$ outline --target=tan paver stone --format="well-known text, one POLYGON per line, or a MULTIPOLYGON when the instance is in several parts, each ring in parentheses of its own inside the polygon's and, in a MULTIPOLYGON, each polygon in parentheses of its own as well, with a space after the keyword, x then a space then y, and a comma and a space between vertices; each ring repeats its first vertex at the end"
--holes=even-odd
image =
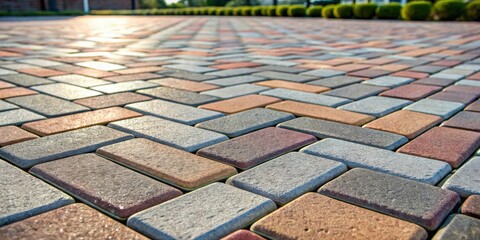
POLYGON ((310 85, 288 81, 280 80, 271 80, 267 81, 259 82, 253 84, 272 88, 282 88, 295 90, 307 92, 318 93, 324 92, 330 90, 330 88, 320 86, 310 85))
POLYGON ((273 97, 266 96, 260 95, 246 95, 248 96, 243 96, 226 100, 220 101, 199 106, 199 108, 212 110, 225 113, 227 114, 231 114, 251 109, 259 107, 263 107, 273 103, 281 101, 281 99, 273 97))
POLYGON ((185 80, 174 78, 164 78, 160 79, 151 80, 148 82, 153 82, 159 84, 159 85, 178 89, 190 91, 195 92, 199 92, 211 90, 219 88, 220 87, 212 84, 211 84, 193 81, 185 80))
POLYGON ((153 98, 147 96, 135 93, 129 92, 106 95, 95 97, 87 98, 76 100, 74 102, 88 107, 94 109, 98 109, 111 107, 118 106, 123 106, 128 104, 133 103, 150 100, 153 98))
POLYGON ((0 127, 0 146, 5 146, 24 141, 33 139, 38 138, 38 136, 29 132, 26 131, 18 127, 14 126, 3 126, 5 127, 0 127))
POLYGON ((18 87, 14 88, 0 89, 0 99, 4 99, 8 98, 15 97, 30 95, 37 94, 37 92, 26 88, 21 87, 18 87))

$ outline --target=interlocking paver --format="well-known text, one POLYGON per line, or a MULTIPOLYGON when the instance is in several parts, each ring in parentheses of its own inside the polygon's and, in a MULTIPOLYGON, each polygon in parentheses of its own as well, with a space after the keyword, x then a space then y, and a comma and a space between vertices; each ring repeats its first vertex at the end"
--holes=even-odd
POLYGON ((224 99, 238 97, 246 95, 259 93, 267 90, 271 88, 266 87, 249 84, 239 84, 241 85, 236 85, 222 88, 220 89, 216 89, 202 92, 202 94, 208 95, 224 99))
POLYGON ((220 143, 207 147, 203 148, 197 152, 198 155, 229 164, 242 169, 247 169, 262 163, 278 156, 306 145, 312 143, 317 139, 314 136, 289 130, 271 127, 270 127, 220 143))
POLYGON ((297 152, 293 152, 271 160, 265 163, 234 176, 227 180, 227 184, 261 195, 283 205, 302 195, 307 192, 316 190, 323 184, 346 171, 347 167, 343 164, 330 160, 297 152))
POLYGON ((15 240, 34 238, 43 239, 53 238, 64 239, 72 239, 76 238, 91 239, 126 238, 134 240, 143 240, 147 238, 117 222, 95 210, 83 204, 73 204, 35 216, 25 220, 0 228, 0 238, 15 240))
POLYGON ((142 89, 151 88, 158 86, 158 84, 152 82, 138 81, 130 81, 128 82, 124 82, 111 84, 92 87, 92 89, 101 92, 109 94, 114 93, 133 91, 142 89))
POLYGON ((158 84, 162 86, 174 88, 182 90, 197 92, 199 92, 211 90, 219 88, 219 86, 202 82, 198 82, 187 80, 172 78, 162 78, 160 79, 151 80, 148 82, 152 82, 158 84))
POLYGON ((99 79, 84 76, 75 74, 71 74, 67 75, 64 75, 48 78, 55 81, 60 82, 66 83, 79 86, 82 87, 90 87, 112 83, 110 82, 99 79))
MULTIPOLYGON (((469 111, 480 112, 480 100, 477 100, 466 107, 465 110, 469 111)), ((1 110, 1 106, 0 108, 1 110)))
POLYGON ((140 211, 176 197, 183 193, 179 190, 161 183, 148 177, 98 156, 90 153, 70 157, 34 166, 29 172, 42 179, 88 203, 102 210, 115 218, 124 219, 133 214, 140 211))
POLYGON ((457 192, 460 196, 465 197, 472 195, 480 195, 480 185, 478 181, 478 173, 480 170, 480 157, 477 156, 469 160, 463 165, 449 178, 447 180, 442 187, 442 188, 451 190, 457 192))
POLYGON ((54 84, 50 84, 37 86, 32 87, 32 89, 57 97, 62 98, 68 100, 75 100, 90 97, 102 95, 100 92, 84 88, 63 83, 58 83, 54 84))
POLYGON ((246 75, 242 76, 237 76, 233 77, 221 78, 213 80, 205 81, 205 83, 217 85, 222 86, 229 86, 242 84, 258 82, 264 80, 264 78, 256 76, 246 75))
POLYGON ((32 68, 25 68, 19 69, 16 71, 39 77, 48 77, 62 75, 67 74, 64 72, 55 70, 47 68, 39 68, 36 67, 32 68))
POLYGON ((298 102, 292 101, 284 101, 282 102, 276 103, 266 106, 270 109, 288 112, 298 116, 312 117, 321 119, 326 120, 344 123, 354 125, 362 125, 374 119, 373 117, 368 115, 351 112, 339 109, 331 108, 317 105, 298 102))
POLYGON ((20 87, 15 87, 17 88, 0 89, 0 99, 12 98, 13 97, 25 96, 30 95, 37 94, 37 92, 26 88, 20 87))
POLYGON ((301 75, 306 75, 318 77, 325 78, 341 75, 342 75, 346 72, 344 71, 333 70, 327 69, 317 69, 319 70, 314 70, 301 73, 301 75))
POLYGON ((14 74, 10 75, 6 75, 0 76, 0 79, 10 82, 17 85, 24 86, 30 86, 46 84, 53 83, 53 81, 43 78, 33 76, 24 74, 14 74))
POLYGON ((214 111, 202 109, 184 105, 161 100, 152 100, 148 101, 139 103, 135 103, 127 105, 126 108, 145 114, 150 115, 177 122, 189 125, 194 125, 200 122, 206 121, 217 118, 223 116, 223 114, 214 111))
POLYGON ((3 138, 0 138, 0 147, 1 147, 28 140, 34 139, 38 138, 38 136, 29 132, 26 131, 18 127, 14 126, 3 126, 5 127, 0 127, 0 134, 3 138))
POLYGON ((259 107, 263 107, 270 104, 281 101, 281 99, 276 98, 267 96, 257 95, 248 95, 235 98, 219 101, 212 103, 201 105, 198 107, 201 108, 221 112, 228 114, 231 114, 251 109, 259 107))
POLYGON ((84 67, 90 68, 103 71, 110 71, 115 70, 124 69, 127 67, 118 64, 108 63, 109 62, 93 61, 89 61, 87 62, 83 62, 77 63, 75 64, 84 67))
POLYGON ((264 240, 266 239, 254 233, 247 230, 242 229, 234 232, 221 239, 222 240, 264 240))
POLYGON ((67 132, 30 140, 0 148, 0 156, 20 167, 27 168, 37 164, 57 159, 93 151, 103 146, 134 138, 131 135, 109 128, 102 126, 93 126, 86 128, 67 132))
POLYGON ((136 91, 139 93, 147 95, 156 98, 158 98, 170 101, 188 105, 197 106, 203 104, 205 104, 216 101, 218 98, 212 96, 200 94, 199 93, 182 90, 165 87, 157 87, 159 88, 154 88, 143 90, 136 91))
MULTIPOLYGON (((0 160, 0 179, 2 183, 0 186, 0 226, 6 225, 15 222, 22 220, 40 213, 49 211, 62 206, 73 203, 74 201, 71 197, 58 190, 38 179, 13 166, 2 160, 0 160)), ((2 235, 0 229, 0 237, 2 235)))
POLYGON ((221 133, 226 135, 229 137, 237 137, 244 134, 264 128, 269 127, 294 118, 295 117, 291 114, 272 110, 268 109, 258 108, 245 111, 227 116, 203 122, 196 125, 197 127, 221 133))
POLYGON ((452 85, 454 86, 451 86, 444 88, 444 91, 451 92, 457 92, 467 94, 472 94, 476 96, 476 97, 480 97, 480 87, 468 86, 456 85, 452 85))
MULTIPOLYGON (((250 68, 238 68, 234 69, 231 69, 223 70, 212 72, 207 73, 207 75, 212 75, 224 78, 233 77, 237 76, 250 74, 258 72, 258 70, 250 68)), ((218 84, 224 86, 231 85, 236 81, 232 80, 230 81, 227 80, 223 81, 219 81, 219 83, 224 83, 222 84, 218 84)), ((255 81, 255 79, 261 78, 259 77, 253 77, 255 78, 246 79, 243 81, 250 82, 255 81)), ((241 79, 243 78, 239 78, 237 79, 241 79)))
POLYGON ((212 182, 224 179, 237 173, 236 169, 230 166, 210 160, 205 158, 145 139, 139 138, 103 147, 97 150, 96 153, 107 158, 153 177, 160 180, 186 190, 191 190, 208 184, 212 182))
POLYGON ((336 76, 334 77, 324 78, 322 79, 309 82, 306 83, 308 84, 322 86, 330 88, 336 88, 341 87, 352 84, 361 82, 362 78, 353 77, 349 76, 336 76))
POLYGON ((334 107, 351 102, 351 100, 344 98, 312 93, 294 90, 279 88, 274 89, 262 92, 259 94, 263 95, 280 98, 286 100, 290 100, 309 103, 321 105, 325 106, 334 107))
POLYGON ((442 89, 440 88, 442 87, 428 85, 408 84, 409 85, 404 85, 384 92, 379 95, 382 96, 398 98, 400 98, 415 101, 426 97, 442 89))
POLYGON ((363 207, 399 218, 419 225, 429 230, 435 230, 448 215, 460 200, 459 196, 455 192, 438 188, 430 185, 364 169, 353 169, 321 187, 318 191, 322 194, 363 207))
POLYGON ((332 96, 350 99, 355 100, 357 100, 377 94, 388 89, 388 88, 384 87, 362 84, 353 84, 351 85, 334 89, 330 91, 323 93, 324 94, 332 96))
POLYGON ((480 195, 470 195, 465 201, 461 207, 461 213, 475 218, 480 219, 480 195))
POLYGON ((111 123, 107 126, 133 134, 137 137, 141 137, 187 151, 192 152, 197 151, 198 149, 229 139, 225 135, 194 127, 166 120, 151 116, 144 116, 142 117, 134 118, 111 123))
POLYGON ((440 86, 444 87, 453 84, 456 80, 440 78, 422 78, 424 79, 420 79, 412 83, 417 84, 429 85, 440 86))
POLYGON ((434 115, 440 116, 445 119, 447 119, 464 108, 465 105, 461 103, 447 101, 431 99, 422 99, 402 109, 434 115))
POLYGON ((0 112, 0 126, 15 125, 20 125, 29 122, 45 119, 45 117, 41 115, 32 112, 24 109, 13 109, 15 110, 11 110, 0 112))
POLYGON ((32 95, 12 98, 7 99, 7 101, 14 104, 47 117, 56 117, 64 115, 77 113, 86 111, 90 110, 90 109, 80 105, 61 99, 41 94, 32 95))
POLYGON ((295 74, 279 72, 271 71, 267 71, 263 72, 255 73, 252 75, 262 77, 270 79, 281 80, 296 82, 304 82, 313 80, 318 78, 319 77, 311 76, 299 75, 295 74))
POLYGON ((217 70, 217 69, 212 68, 193 65, 183 64, 175 64, 171 65, 165 65, 162 67, 173 69, 182 70, 195 73, 205 73, 217 70))
POLYGON ((391 113, 400 109, 412 103, 411 101, 407 100, 385 97, 376 96, 373 96, 340 106, 339 109, 371 115, 375 117, 381 117, 391 113))
POLYGON ((134 215, 128 219, 127 224, 130 227, 154 239, 218 239, 247 226, 276 209, 276 205, 271 200, 222 183, 215 183, 180 197, 134 215))
POLYGON ((319 93, 324 92, 330 90, 330 88, 318 86, 314 86, 305 84, 286 81, 280 80, 270 80, 268 81, 264 81, 255 83, 255 85, 258 85, 273 88, 281 88, 295 90, 299 91, 315 93, 319 93))
POLYGON ((475 131, 480 131, 480 113, 467 111, 463 111, 453 116, 453 117, 446 121, 442 123, 442 126, 449 127, 457 128, 475 131))
POLYGON ((85 106, 92 109, 99 109, 112 107, 119 106, 123 106, 127 104, 138 102, 146 101, 151 99, 150 97, 130 92, 122 92, 124 93, 119 93, 95 97, 87 98, 76 100, 73 102, 85 106))
POLYGON ((326 239, 330 240, 341 239, 391 239, 392 237, 400 239, 427 239, 428 234, 424 229, 414 224, 337 200, 315 193, 308 193, 289 204, 276 211, 252 225, 251 229, 255 232, 267 237, 275 239, 326 239))
POLYGON ((449 216, 449 217, 438 231, 431 239, 436 240, 461 239, 480 239, 480 220, 467 216, 459 214, 453 214, 449 216))
POLYGON ((445 100, 443 101, 459 102, 464 104, 468 104, 476 100, 477 96, 473 94, 470 94, 458 92, 451 92, 443 91, 432 95, 427 98, 428 99, 445 100))
POLYGON ((390 73, 389 71, 374 69, 365 69, 367 70, 362 70, 348 73, 349 76, 361 77, 372 78, 380 77, 386 75, 390 73))
POLYGON ((407 78, 390 76, 385 76, 377 78, 376 78, 362 82, 365 84, 373 85, 378 86, 393 88, 410 83, 410 82, 415 81, 411 78, 407 78))
POLYGON ((438 116, 427 114, 404 110, 400 110, 373 121, 365 125, 364 127, 390 132, 406 136, 407 138, 412 139, 419 135, 425 131, 441 122, 442 118, 438 116))
POLYGON ((18 109, 19 107, 15 105, 14 105, 2 100, 0 100, 0 112, 9 110, 18 109))
POLYGON ((280 124, 277 126, 279 127, 314 135, 318 138, 335 138, 359 143, 387 149, 393 150, 404 144, 409 140, 406 137, 399 135, 382 131, 354 126, 341 123, 304 117, 300 117, 280 124))

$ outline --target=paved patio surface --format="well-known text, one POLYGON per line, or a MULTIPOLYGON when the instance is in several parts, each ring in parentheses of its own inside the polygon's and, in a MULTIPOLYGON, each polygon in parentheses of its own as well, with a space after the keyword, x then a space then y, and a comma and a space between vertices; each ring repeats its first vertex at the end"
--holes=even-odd
POLYGON ((471 22, 426 22, 338 20, 250 17, 90 17, 68 18, 8 18, 0 21, 0 239, 221 239, 463 239, 480 239, 480 24, 471 22))

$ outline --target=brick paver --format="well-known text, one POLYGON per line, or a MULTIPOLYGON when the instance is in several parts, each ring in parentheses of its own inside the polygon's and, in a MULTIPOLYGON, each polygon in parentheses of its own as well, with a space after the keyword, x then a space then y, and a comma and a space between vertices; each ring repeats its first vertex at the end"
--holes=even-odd
POLYGON ((461 213, 467 215, 480 219, 480 195, 470 195, 472 196, 468 197, 461 207, 461 213))
POLYGON ((480 238, 480 220, 467 216, 459 214, 453 214, 447 219, 440 230, 434 235, 432 239, 435 240, 460 239, 476 239, 480 238))
POLYGON ((475 196, 480 195, 478 183, 480 68, 480 25, 467 21, 444 22, 370 21, 305 18, 213 16, 81 16, 73 18, 52 18, 15 18, 0 22, 0 171, 21 168, 20 174, 2 181, 3 192, 0 210, 12 209, 11 225, 0 229, 0 239, 33 238, 149 238, 270 239, 409 239, 478 237, 472 234, 476 224, 462 215, 475 216, 475 196), (312 192, 341 181, 365 170, 342 189, 348 197, 335 200, 312 192), (45 186, 67 192, 61 196, 95 206, 97 210, 77 204, 56 210, 67 202, 53 202, 45 186), (44 176, 52 176, 48 180, 29 176, 42 166, 52 166, 44 176), (134 209, 119 202, 129 198, 143 207, 134 209), (162 195, 167 188, 176 193, 159 201, 151 199, 162 195), (460 203, 449 197, 454 192, 461 196, 460 203), (91 186, 108 186, 96 193, 91 186), (99 201, 79 193, 92 193, 99 201), (99 210, 117 219, 106 218, 99 210), (284 206, 276 211, 275 202, 284 206), (53 185, 39 184, 46 181, 53 185))

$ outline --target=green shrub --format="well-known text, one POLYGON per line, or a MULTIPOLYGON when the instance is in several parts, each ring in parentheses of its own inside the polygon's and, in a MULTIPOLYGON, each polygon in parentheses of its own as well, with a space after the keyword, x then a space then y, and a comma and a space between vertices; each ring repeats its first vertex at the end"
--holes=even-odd
POLYGON ((334 15, 336 18, 349 19, 353 17, 353 8, 354 8, 352 4, 340 4, 336 6, 334 10, 334 15))
POLYGON ((355 4, 354 7, 353 11, 355 18, 362 19, 371 19, 375 17, 377 6, 375 3, 365 3, 361 4, 355 4))
POLYGON ((434 4, 433 11, 436 17, 440 20, 455 20, 465 14, 466 8, 465 3, 461 0, 442 0, 440 1, 439 1, 434 4))
POLYGON ((300 5, 291 5, 293 6, 289 6, 288 11, 288 16, 293 17, 304 17, 306 13, 306 8, 304 6, 300 5))
POLYGON ((288 16, 288 9, 289 7, 284 5, 282 6, 277 6, 276 9, 276 16, 288 16))
POLYGON ((242 7, 242 12, 241 10, 242 16, 251 16, 252 14, 252 7, 242 7))
POLYGON ((336 6, 337 5, 328 5, 324 7, 323 6, 322 13, 322 17, 325 18, 335 18, 334 14, 334 10, 336 6))
POLYGON ((376 13, 377 17, 380 19, 399 19, 401 13, 402 5, 399 3, 390 3, 382 5, 381 5, 377 8, 376 13))
POLYGON ((234 16, 241 16, 242 14, 242 7, 235 7, 233 13, 234 16))
POLYGON ((466 17, 468 20, 479 21, 480 21, 480 1, 473 1, 469 3, 468 3, 466 7, 466 17))
POLYGON ((321 17, 322 15, 322 11, 323 7, 321 6, 312 6, 307 9, 306 14, 310 17, 321 17))
POLYGON ((216 15, 217 8, 213 7, 209 7, 211 8, 208 8, 207 14, 210 15, 216 15))
POLYGON ((430 2, 422 1, 413 1, 415 2, 410 2, 405 5, 402 9, 402 18, 406 20, 426 20, 430 17, 432 9, 432 5, 430 2))
POLYGON ((274 6, 269 6, 268 8, 267 6, 266 14, 267 12, 266 16, 276 16, 276 8, 278 7, 274 6))
POLYGON ((234 15, 233 14, 234 8, 232 7, 225 7, 225 15, 230 16, 234 15))
POLYGON ((216 15, 221 16, 222 16, 226 15, 225 8, 221 7, 220 7, 216 9, 216 15))
POLYGON ((253 6, 251 12, 252 16, 260 16, 264 15, 262 13, 263 7, 261 6, 255 6, 254 8, 253 6))

